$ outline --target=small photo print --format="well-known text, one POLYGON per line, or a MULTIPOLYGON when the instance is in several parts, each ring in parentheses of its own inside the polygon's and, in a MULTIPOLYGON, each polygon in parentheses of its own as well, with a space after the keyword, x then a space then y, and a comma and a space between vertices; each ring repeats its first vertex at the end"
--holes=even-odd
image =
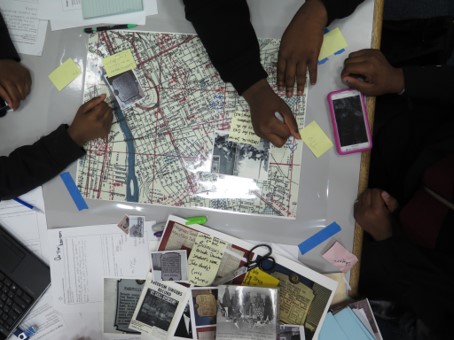
POLYGON ((213 146, 213 153, 211 169, 211 173, 221 174, 249 178, 259 180, 268 180, 269 157, 270 143, 262 139, 259 145, 255 146, 248 144, 241 144, 229 141, 229 134, 221 131, 216 131, 213 146))
POLYGON ((104 333, 111 334, 140 334, 140 333, 129 328, 130 322, 144 286, 145 280, 109 278, 104 278, 104 310, 103 327, 104 333))
POLYGON ((146 325, 159 328, 164 331, 168 331, 178 305, 179 301, 166 295, 151 289, 148 289, 136 316, 136 320, 141 322, 146 325))
POLYGON ((128 215, 124 215, 122 219, 119 221, 117 225, 120 229, 121 230, 128 235, 129 233, 129 219, 128 215))
POLYGON ((151 253, 152 271, 152 276, 154 281, 165 281, 188 282, 188 274, 187 270, 188 266, 187 261, 187 250, 173 250, 171 251, 160 251, 151 253))
POLYGON ((296 325, 282 324, 280 325, 279 336, 279 340, 305 340, 304 326, 296 325))
POLYGON ((112 77, 105 77, 108 84, 119 105, 120 109, 124 109, 129 107, 135 103, 143 99, 145 96, 144 92, 140 85, 136 75, 133 70, 127 71, 112 77))
POLYGON ((191 296, 190 300, 191 306, 191 318, 193 325, 193 329, 195 330, 198 339, 215 340, 216 332, 217 303, 218 289, 215 287, 211 288, 205 287, 193 287, 191 290, 191 296))
POLYGON ((140 238, 144 237, 144 231, 145 217, 143 216, 139 216, 129 215, 129 236, 132 237, 140 237, 140 238))

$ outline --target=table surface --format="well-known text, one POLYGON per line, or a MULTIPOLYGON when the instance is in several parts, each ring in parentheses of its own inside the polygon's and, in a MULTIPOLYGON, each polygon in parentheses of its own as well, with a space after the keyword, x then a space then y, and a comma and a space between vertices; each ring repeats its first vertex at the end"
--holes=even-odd
MULTIPOLYGON (((318 159, 305 147, 303 153, 303 164, 300 185, 298 212, 295 220, 272 217, 262 217, 204 210, 134 204, 129 204, 130 208, 137 209, 150 220, 164 221, 170 213, 183 217, 203 214, 208 217, 207 225, 231 235, 245 239, 296 245, 332 221, 336 221, 344 231, 334 237, 348 249, 353 249, 355 225, 352 213, 352 203, 357 196, 361 154, 342 156, 337 155, 334 148, 318 159)), ((23 56, 22 62, 31 70, 33 81, 32 92, 19 111, 3 118, 0 131, 2 137, 1 154, 6 154, 21 145, 34 142, 39 137, 52 131, 62 123, 70 123, 82 101, 83 77, 77 79, 61 92, 57 92, 48 79, 49 73, 68 58, 72 58, 80 65, 86 65, 87 42, 88 36, 79 28, 51 32, 49 27, 42 57, 23 56)), ((371 46, 374 0, 365 0, 349 18, 335 21, 329 28, 339 27, 349 43, 345 53, 329 58, 328 62, 318 67, 318 83, 309 87, 306 124, 315 119, 324 130, 332 137, 326 94, 345 87, 339 77, 343 62, 350 52, 371 46)), ((55 178, 43 186, 48 227, 88 225, 115 223, 132 210, 119 207, 117 202, 87 200, 90 209, 78 212, 59 177, 55 178)), ((258 37, 279 39, 300 4, 301 0, 250 0, 251 16, 258 37)), ((191 24, 185 20, 182 2, 175 0, 158 0, 159 15, 147 17, 147 24, 139 29, 149 31, 194 33, 191 24)), ((326 242, 304 257, 304 263, 321 271, 329 272, 336 270, 319 256, 332 244, 326 242)), ((68 168, 74 176, 77 167, 75 163, 68 168)))

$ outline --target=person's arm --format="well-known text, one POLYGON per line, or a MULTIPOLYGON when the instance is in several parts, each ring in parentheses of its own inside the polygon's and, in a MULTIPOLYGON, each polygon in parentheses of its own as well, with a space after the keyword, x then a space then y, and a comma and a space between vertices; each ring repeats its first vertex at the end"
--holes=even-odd
POLYGON ((224 81, 232 84, 241 96, 246 89, 262 79, 266 79, 267 75, 260 62, 260 54, 258 41, 250 19, 249 9, 245 0, 184 0, 186 17, 193 25, 203 44, 213 64, 224 81))
POLYGON ((321 0, 326 8, 327 16, 327 26, 336 19, 338 19, 346 17, 353 13, 357 6, 365 0, 346 0, 342 1, 336 0, 321 0))
POLYGON ((368 189, 358 197, 354 207, 354 217, 363 230, 374 239, 363 244, 360 284, 360 293, 373 298, 383 299, 391 299, 403 306, 405 310, 413 313, 434 331, 443 333, 448 330, 448 321, 452 319, 454 314, 450 304, 454 300, 452 259, 440 256, 436 251, 430 250, 425 251, 412 243, 401 233, 398 223, 390 214, 397 209, 397 201, 384 191, 377 189, 368 189))
POLYGON ((72 123, 69 127, 62 125, 53 132, 42 138, 32 145, 19 147, 8 156, 0 156, 0 200, 13 198, 25 193, 38 186, 43 184, 55 176, 66 167, 85 153, 82 147, 87 142, 96 138, 106 137, 110 129, 112 121, 112 110, 104 101, 106 95, 102 95, 87 102, 80 107, 72 123))
POLYGON ((15 48, 11 39, 6 25, 3 17, 0 12, 0 42, 1 46, 0 53, 0 59, 12 59, 17 61, 21 60, 15 48))
POLYGON ((14 198, 46 182, 55 176, 67 166, 84 154, 84 150, 71 139, 67 131, 67 126, 61 125, 58 129, 31 145, 19 147, 8 156, 0 156, 0 199, 2 200, 14 198))
POLYGON ((433 100, 439 103, 447 103, 454 106, 454 88, 453 84, 454 74, 454 66, 413 66, 411 67, 403 67, 405 94, 411 98, 415 98, 433 100))
POLYGON ((260 61, 260 53, 258 41, 250 20, 249 9, 245 0, 184 0, 186 17, 193 25, 208 53, 210 59, 224 81, 232 83, 239 94, 243 96, 248 103, 251 111, 251 118, 255 133, 261 137, 280 147, 284 144, 290 135, 300 140, 297 123, 289 107, 273 90, 266 79, 267 75, 260 61), (274 112, 279 112, 285 121, 280 123, 274 112))

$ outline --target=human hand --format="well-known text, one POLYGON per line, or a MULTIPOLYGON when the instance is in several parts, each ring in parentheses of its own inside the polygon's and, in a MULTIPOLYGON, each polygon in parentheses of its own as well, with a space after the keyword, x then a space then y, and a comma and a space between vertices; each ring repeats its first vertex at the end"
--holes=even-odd
POLYGON ((103 94, 90 100, 83 104, 78 110, 72 123, 68 129, 68 133, 75 143, 82 146, 89 141, 98 138, 103 138, 107 136, 111 128, 113 116, 113 111, 104 101, 107 95, 103 94))
POLYGON ((350 87, 358 90, 366 95, 376 96, 389 93, 400 93, 404 88, 405 84, 404 75, 402 69, 393 67, 387 60, 380 50, 364 49, 350 54, 348 58, 344 62, 344 67, 341 73, 341 80, 350 87))
POLYGON ((0 97, 4 99, 8 105, 10 107, 14 110, 18 109, 20 105, 20 101, 24 100, 30 92, 32 82, 29 70, 16 60, 8 59, 0 59, 0 97))
POLYGON ((379 189, 366 189, 358 198, 354 206, 354 216, 357 223, 377 241, 384 240, 392 236, 391 213, 397 209, 398 205, 397 200, 384 191, 379 189))
POLYGON ((326 9, 323 3, 319 0, 307 0, 297 12, 283 34, 279 50, 277 69, 277 84, 279 91, 283 91, 285 86, 286 96, 291 97, 294 91, 295 78, 297 85, 297 95, 302 95, 303 93, 306 80, 306 72, 309 68, 310 84, 315 84, 317 80, 317 67, 319 54, 323 40, 323 31, 328 19, 326 9))
POLYGON ((243 96, 248 103, 251 111, 251 120, 256 134, 261 137, 268 140, 274 145, 278 147, 284 145, 290 135, 298 139, 301 139, 296 121, 289 107, 273 90, 268 83, 266 79, 262 79, 243 92, 243 96), (282 122, 275 116, 275 112, 279 112, 285 121, 282 122))

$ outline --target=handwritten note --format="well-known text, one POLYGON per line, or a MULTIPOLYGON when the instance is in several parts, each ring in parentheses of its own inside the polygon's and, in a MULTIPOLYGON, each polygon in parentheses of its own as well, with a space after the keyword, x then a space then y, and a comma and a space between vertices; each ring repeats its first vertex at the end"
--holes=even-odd
POLYGON ((320 51, 318 61, 322 60, 332 55, 338 51, 343 49, 347 47, 347 43, 342 33, 338 27, 337 27, 324 35, 322 46, 320 51))
POLYGON ((49 74, 49 78, 59 92, 68 85, 81 74, 81 72, 77 64, 73 60, 69 58, 62 64, 49 74))
POLYGON ((234 113, 230 126, 229 141, 245 144, 256 145, 260 145, 260 137, 255 134, 252 124, 250 113, 246 112, 239 111, 234 113))
POLYGON ((318 158, 331 148, 333 147, 333 144, 326 134, 317 123, 316 121, 313 121, 304 128, 300 130, 300 134, 303 141, 309 148, 317 158, 318 158))
POLYGON ((136 68, 136 64, 133 56, 131 51, 128 49, 107 57, 103 58, 103 63, 106 73, 108 77, 112 77, 119 74, 136 68))
POLYGON ((188 259, 189 279, 189 283, 201 286, 209 286, 214 280, 222 260, 227 243, 217 238, 201 233, 200 232, 197 236, 188 259))
POLYGON ((279 280, 270 275, 263 271, 257 268, 255 268, 248 272, 243 280, 242 285, 250 286, 267 287, 275 287, 279 286, 279 280))
POLYGON ((345 273, 349 271, 358 260, 356 256, 351 253, 338 242, 336 241, 333 246, 322 255, 326 260, 332 264, 342 272, 345 273))

